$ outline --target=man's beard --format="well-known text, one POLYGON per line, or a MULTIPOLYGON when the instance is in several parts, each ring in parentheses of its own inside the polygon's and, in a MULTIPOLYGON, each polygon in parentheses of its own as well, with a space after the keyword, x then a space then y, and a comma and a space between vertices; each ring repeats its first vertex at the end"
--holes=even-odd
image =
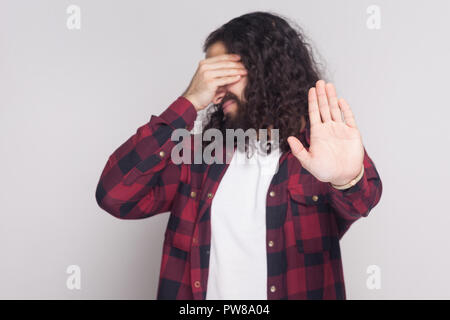
MULTIPOLYGON (((242 129, 244 133, 249 129, 253 129, 256 135, 258 135, 258 128, 251 127, 249 120, 249 115, 246 113, 247 109, 247 105, 239 100, 233 95, 230 97, 226 96, 222 101, 219 106, 219 111, 223 113, 223 120, 221 126, 222 132, 226 132, 226 129, 230 129, 235 130, 242 129), (223 104, 231 99, 237 104, 237 110, 233 113, 230 112, 225 114, 222 108, 223 104)), ((255 152, 255 143, 261 143, 267 149, 270 154, 271 147, 267 148, 267 136, 266 139, 260 137, 264 140, 259 140, 258 136, 255 136, 253 138, 247 137, 245 139, 245 144, 243 145, 237 144, 238 150, 247 152, 247 154, 255 152)), ((227 137, 226 133, 224 137, 227 137)))
POLYGON ((248 128, 248 121, 246 121, 247 118, 245 114, 246 107, 245 103, 241 102, 235 95, 231 94, 227 94, 219 105, 219 110, 223 115, 223 119, 221 125, 222 129, 232 129, 234 130, 239 129, 243 129, 245 132, 248 128), (235 112, 224 113, 223 108, 223 104, 232 99, 237 106, 235 112))
MULTIPOLYGON (((250 132, 248 136, 246 134, 247 130, 252 129, 258 136, 258 128, 256 128, 251 124, 250 117, 248 113, 248 107, 246 102, 243 102, 233 94, 227 93, 220 103, 214 105, 213 109, 211 109, 212 113, 209 114, 210 118, 203 130, 205 131, 212 128, 217 129, 222 132, 222 142, 228 146, 230 142, 225 140, 230 138, 227 133, 227 129, 231 129, 230 135, 239 134, 235 131, 241 128, 242 134, 246 135, 244 146, 242 143, 237 143, 237 139, 230 143, 236 146, 239 150, 252 153, 253 151, 248 149, 249 147, 254 150, 255 143, 260 143, 266 149, 266 143, 268 138, 261 137, 262 141, 256 136, 253 136, 250 132), (223 106, 228 100, 233 100, 237 107, 233 112, 224 113, 223 106)), ((207 142, 203 140, 203 146, 207 145, 210 140, 207 142)))

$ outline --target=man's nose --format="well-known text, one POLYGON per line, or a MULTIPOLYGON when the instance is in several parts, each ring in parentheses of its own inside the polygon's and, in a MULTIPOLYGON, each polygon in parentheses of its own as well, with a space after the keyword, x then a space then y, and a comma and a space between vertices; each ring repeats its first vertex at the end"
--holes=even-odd
POLYGON ((213 101, 214 104, 216 104, 220 103, 226 94, 226 86, 221 86, 223 87, 219 87, 216 93, 216 95, 213 101))

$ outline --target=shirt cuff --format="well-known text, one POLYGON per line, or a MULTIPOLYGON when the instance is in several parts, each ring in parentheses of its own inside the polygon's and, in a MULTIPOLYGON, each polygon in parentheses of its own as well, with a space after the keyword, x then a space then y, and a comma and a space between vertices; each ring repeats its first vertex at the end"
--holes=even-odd
POLYGON ((197 111, 194 106, 189 100, 182 96, 180 96, 162 113, 158 116, 161 118, 173 128, 175 129, 179 129, 183 128, 189 131, 194 127, 194 123, 197 117, 197 111))

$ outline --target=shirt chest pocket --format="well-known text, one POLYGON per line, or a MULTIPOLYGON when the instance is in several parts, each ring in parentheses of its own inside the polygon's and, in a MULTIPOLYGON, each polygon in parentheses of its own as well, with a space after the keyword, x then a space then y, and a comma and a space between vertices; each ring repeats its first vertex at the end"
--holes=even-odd
POLYGON ((318 188, 307 194, 301 192, 301 186, 288 186, 289 199, 288 200, 292 216, 295 238, 297 248, 300 253, 315 253, 330 250, 330 215, 326 201, 326 195, 320 192, 318 188))
POLYGON ((191 248, 197 217, 200 194, 200 189, 191 186, 185 183, 181 182, 179 186, 177 195, 174 200, 167 227, 165 234, 164 244, 188 252, 191 248))

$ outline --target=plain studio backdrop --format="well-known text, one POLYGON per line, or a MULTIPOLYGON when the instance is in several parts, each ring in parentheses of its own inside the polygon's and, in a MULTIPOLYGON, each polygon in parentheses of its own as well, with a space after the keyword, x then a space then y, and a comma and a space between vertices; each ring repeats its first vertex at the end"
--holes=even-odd
POLYGON ((158 280, 163 240, 169 212, 141 220, 120 220, 100 209, 95 201, 95 190, 102 170, 111 154, 154 114, 158 115, 184 91, 204 54, 201 49, 204 39, 211 31, 233 18, 251 11, 273 11, 293 20, 303 28, 327 70, 327 80, 336 85, 338 96, 347 99, 353 111, 367 150, 375 163, 383 183, 383 193, 380 201, 367 217, 355 223, 341 241, 347 299, 450 299, 450 293, 449 188, 449 101, 448 97, 450 6, 449 1, 369 1, 363 0, 331 1, 86 1, 33 1, 1 0, 0 5, 0 144, 1 150, 0 299, 155 299, 158 280), (68 29, 67 24, 71 4, 80 8, 81 29, 68 29), (74 269, 80 272, 81 289, 71 289, 66 284, 74 269), (381 286, 375 289, 370 285, 376 269, 381 286), (374 18, 381 28, 374 28, 374 18))

